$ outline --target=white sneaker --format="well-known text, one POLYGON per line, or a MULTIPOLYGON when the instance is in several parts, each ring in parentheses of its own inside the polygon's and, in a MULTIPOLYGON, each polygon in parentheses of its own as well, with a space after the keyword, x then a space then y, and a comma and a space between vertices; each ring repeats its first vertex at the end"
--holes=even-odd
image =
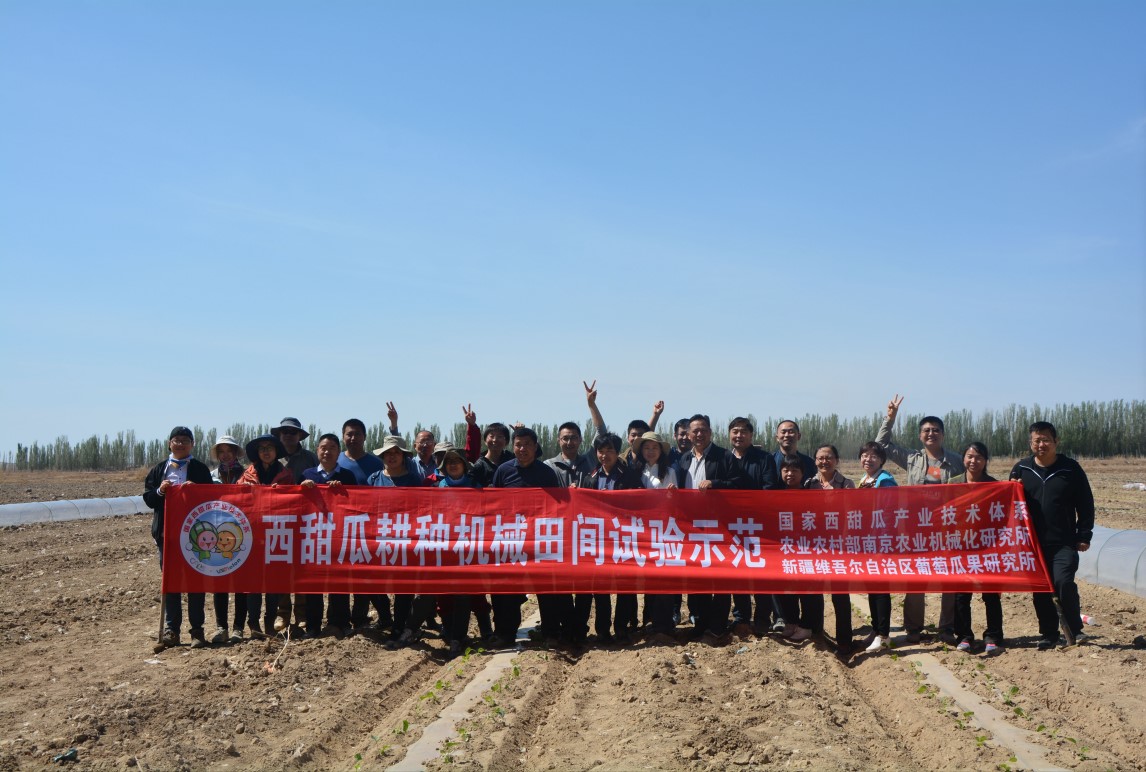
POLYGON ((870 644, 865 648, 864 652, 872 653, 880 651, 884 645, 884 641, 881 635, 875 635, 872 639, 870 644))
POLYGON ((795 632, 788 638, 792 641, 797 642, 807 640, 812 637, 812 631, 809 629, 797 626, 795 632))
POLYGON ((273 627, 275 631, 280 633, 286 630, 289 626, 287 619, 282 616, 276 616, 273 627))

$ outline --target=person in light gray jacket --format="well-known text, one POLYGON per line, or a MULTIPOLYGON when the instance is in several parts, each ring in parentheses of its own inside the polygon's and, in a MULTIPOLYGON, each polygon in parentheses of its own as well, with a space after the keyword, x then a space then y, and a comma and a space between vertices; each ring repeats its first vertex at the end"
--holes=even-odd
MULTIPOLYGON (((909 450, 898 445, 892 439, 892 428, 903 398, 897 394, 888 403, 886 416, 874 441, 886 451, 888 459, 907 471, 907 485, 946 483, 965 471, 962 459, 958 454, 944 449, 945 435, 943 421, 935 416, 926 416, 919 421, 919 435, 923 450, 909 450)), ((907 594, 904 601, 904 625, 908 643, 920 642, 925 616, 925 594, 907 594)), ((940 638, 954 646, 954 593, 943 593, 939 621, 940 638)))

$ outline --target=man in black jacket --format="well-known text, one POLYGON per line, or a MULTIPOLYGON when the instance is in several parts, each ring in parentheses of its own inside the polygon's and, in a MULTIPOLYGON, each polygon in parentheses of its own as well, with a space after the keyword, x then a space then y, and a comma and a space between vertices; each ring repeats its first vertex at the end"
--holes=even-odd
MULTIPOLYGON (((725 449, 712 443, 711 420, 704 414, 695 414, 689 420, 689 437, 692 443, 691 452, 679 460, 677 467, 681 488, 700 490, 717 489, 748 489, 752 486, 736 456, 725 449)), ((725 594, 689 594, 689 606, 696 620, 695 633, 700 633, 708 643, 727 643, 727 628, 732 596, 725 594)))
MULTIPOLYGON (((1013 467, 1010 478, 1022 482, 1031 524, 1048 567, 1065 622, 1078 642, 1085 640, 1080 613, 1080 602, 1075 576, 1079 563, 1079 553, 1088 550, 1093 536, 1095 509, 1093 494, 1086 474, 1074 459, 1057 454, 1057 433, 1052 423, 1041 421, 1030 424, 1029 428, 1032 456, 1021 460, 1013 467)), ((1058 614, 1052 593, 1034 593, 1033 598, 1040 634, 1039 650, 1050 650, 1056 646, 1059 638, 1058 614)))
MULTIPOLYGON (((163 554, 165 495, 174 486, 194 483, 210 485, 213 481, 207 466, 191 456, 195 439, 190 429, 184 426, 176 426, 169 435, 169 458, 156 464, 149 472, 145 480, 144 502, 154 510, 152 524, 152 535, 159 549, 161 569, 163 554)), ((181 594, 168 592, 164 597, 165 621, 158 648, 178 645, 182 618, 182 605, 181 594)), ((205 621, 205 593, 188 593, 188 614, 191 627, 192 648, 198 648, 206 645, 203 626, 205 621)))
MULTIPOLYGON (((729 423, 729 438, 732 452, 738 459, 753 490, 774 490, 782 488, 774 455, 753 444, 754 427, 751 421, 744 417, 736 417, 729 423)), ((733 618, 735 634, 744 637, 753 631, 762 636, 769 630, 773 615, 780 619, 781 614, 775 606, 772 594, 734 594, 733 599, 733 618), (755 618, 753 614, 753 596, 756 604, 755 618)))

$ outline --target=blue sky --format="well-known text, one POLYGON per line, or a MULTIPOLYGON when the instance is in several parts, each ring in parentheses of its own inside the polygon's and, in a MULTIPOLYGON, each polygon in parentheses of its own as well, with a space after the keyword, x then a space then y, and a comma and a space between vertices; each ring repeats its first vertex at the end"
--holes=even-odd
POLYGON ((480 422, 585 419, 582 379, 598 379, 604 416, 614 424, 647 414, 654 399, 665 399, 668 416, 872 414, 898 391, 911 413, 1145 397, 1146 388, 1146 3, 956 3, 591 2, 580 3, 0 2, 0 241, 0 352, 7 367, 0 391, 0 453, 25 443, 135 429, 143 438, 164 435, 171 425, 273 421, 290 414, 331 429, 352 415, 374 423, 394 400, 405 426, 460 421, 459 404, 472 401, 480 422))

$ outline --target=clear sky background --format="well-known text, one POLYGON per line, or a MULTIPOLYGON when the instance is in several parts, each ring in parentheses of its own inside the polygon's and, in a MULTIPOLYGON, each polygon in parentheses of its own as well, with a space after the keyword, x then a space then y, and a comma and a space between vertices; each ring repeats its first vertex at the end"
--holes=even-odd
POLYGON ((597 379, 605 418, 618 426, 665 399, 667 420, 702 411, 722 420, 734 415, 871 414, 899 391, 909 413, 1146 397, 1146 2, 568 2, 3 2, 0 6, 0 355, 0 453, 25 443, 134 429, 143 438, 165 436, 171 425, 275 422, 286 414, 335 429, 348 417, 385 421, 385 400, 397 403, 403 427, 461 420, 460 403, 472 402, 480 422, 585 420, 582 379, 597 379))

